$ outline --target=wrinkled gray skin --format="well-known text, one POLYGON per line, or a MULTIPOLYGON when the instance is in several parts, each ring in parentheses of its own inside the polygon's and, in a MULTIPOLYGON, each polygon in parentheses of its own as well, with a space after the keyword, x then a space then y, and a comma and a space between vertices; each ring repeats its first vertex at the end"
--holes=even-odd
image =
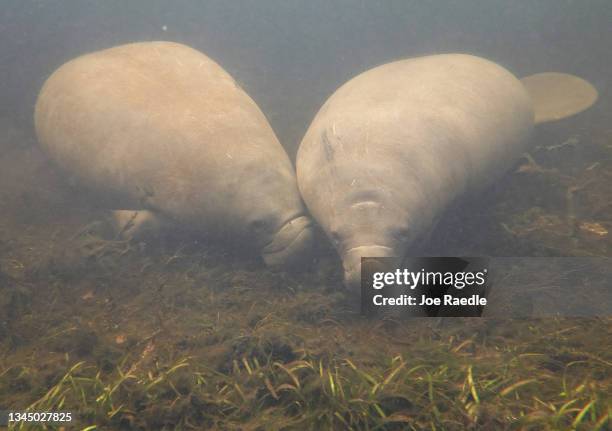
POLYGON ((226 238, 239 238, 260 250, 267 265, 279 265, 296 263, 311 246, 312 230, 299 195, 292 164, 265 117, 255 103, 218 64, 203 54, 186 46, 168 42, 146 42, 120 46, 82 56, 63 65, 44 84, 36 104, 35 123, 39 141, 48 154, 62 167, 86 185, 110 198, 116 209, 141 211, 118 211, 115 218, 154 227, 160 219, 226 238))
POLYGON ((481 190, 504 174, 527 148, 528 138, 535 122, 531 100, 520 81, 499 65, 477 57, 459 54, 447 54, 399 61, 377 67, 355 77, 338 89, 327 101, 317 114, 301 143, 297 157, 298 186, 308 208, 335 246, 343 262, 346 286, 360 286, 360 257, 395 257, 402 260, 408 248, 430 231, 443 211, 460 195, 481 190))

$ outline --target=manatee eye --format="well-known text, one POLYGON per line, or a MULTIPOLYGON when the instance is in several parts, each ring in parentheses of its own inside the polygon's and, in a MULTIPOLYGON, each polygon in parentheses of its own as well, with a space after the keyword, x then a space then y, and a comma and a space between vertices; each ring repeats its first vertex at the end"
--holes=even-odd
POLYGON ((340 239, 341 241, 340 234, 336 231, 331 231, 330 233, 330 237, 334 245, 337 246, 340 244, 340 239))
POLYGON ((409 239, 410 235, 410 229, 406 228, 398 228, 393 231, 393 236, 396 240, 401 241, 406 241, 409 239))
POLYGON ((251 222, 250 227, 252 231, 256 233, 260 233, 271 229, 274 223, 274 218, 272 217, 263 217, 255 220, 251 222))

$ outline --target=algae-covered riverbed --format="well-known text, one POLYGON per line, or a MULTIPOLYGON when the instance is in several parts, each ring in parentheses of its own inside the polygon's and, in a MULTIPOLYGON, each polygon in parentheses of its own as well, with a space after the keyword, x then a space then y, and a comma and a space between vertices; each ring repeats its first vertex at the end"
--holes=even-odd
MULTIPOLYGON (((79 198, 76 185, 67 184, 38 151, 31 131, 17 129, 4 121, 0 180, 0 407, 15 411, 71 411, 75 420, 69 424, 46 425, 48 429, 170 430, 209 429, 242 430, 342 429, 393 430, 609 429, 612 386, 612 327, 610 318, 480 319, 417 319, 406 321, 367 319, 359 315, 355 297, 342 289, 340 264, 321 236, 316 260, 303 273, 272 273, 256 258, 181 232, 142 242, 111 240, 103 235, 105 211, 79 198)), ((537 132, 535 150, 506 179, 480 199, 450 213, 418 253, 458 255, 485 253, 502 256, 610 256, 612 252, 612 130, 602 127, 594 134, 568 127, 537 132)))

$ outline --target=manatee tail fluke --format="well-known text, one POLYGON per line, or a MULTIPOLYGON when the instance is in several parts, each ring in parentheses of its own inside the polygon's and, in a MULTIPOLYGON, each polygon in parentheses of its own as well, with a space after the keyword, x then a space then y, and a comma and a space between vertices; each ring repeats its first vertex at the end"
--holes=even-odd
POLYGON ((524 77, 521 81, 533 100, 534 112, 534 120, 536 124, 560 120, 584 111, 594 104, 598 97, 598 92, 590 83, 576 76, 568 74, 552 72, 548 73, 540 73, 524 77))

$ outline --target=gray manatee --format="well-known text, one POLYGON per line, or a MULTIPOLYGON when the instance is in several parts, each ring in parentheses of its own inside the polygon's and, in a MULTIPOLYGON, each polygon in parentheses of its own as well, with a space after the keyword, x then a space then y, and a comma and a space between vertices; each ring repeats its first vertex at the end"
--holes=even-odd
POLYGON ((260 250, 266 263, 272 265, 296 263, 312 244, 312 227, 298 192, 293 166, 265 117, 256 104, 218 64, 202 53, 184 45, 168 42, 144 42, 119 46, 81 56, 63 65, 48 78, 39 95, 35 110, 35 126, 39 142, 51 158, 85 185, 103 194, 115 207, 117 220, 124 222, 123 233, 130 228, 175 223, 226 238, 238 238, 260 250))
POLYGON ((598 93, 588 82, 570 75, 554 73, 539 74, 520 80, 502 67, 488 60, 465 54, 444 54, 397 61, 368 70, 345 83, 327 100, 315 117, 299 147, 296 165, 299 189, 308 208, 333 243, 343 262, 346 286, 359 285, 361 257, 394 257, 401 261, 409 247, 428 233, 445 209, 460 196, 482 190, 507 172, 528 148, 530 134, 535 123, 557 120, 584 110, 595 102, 598 93))

